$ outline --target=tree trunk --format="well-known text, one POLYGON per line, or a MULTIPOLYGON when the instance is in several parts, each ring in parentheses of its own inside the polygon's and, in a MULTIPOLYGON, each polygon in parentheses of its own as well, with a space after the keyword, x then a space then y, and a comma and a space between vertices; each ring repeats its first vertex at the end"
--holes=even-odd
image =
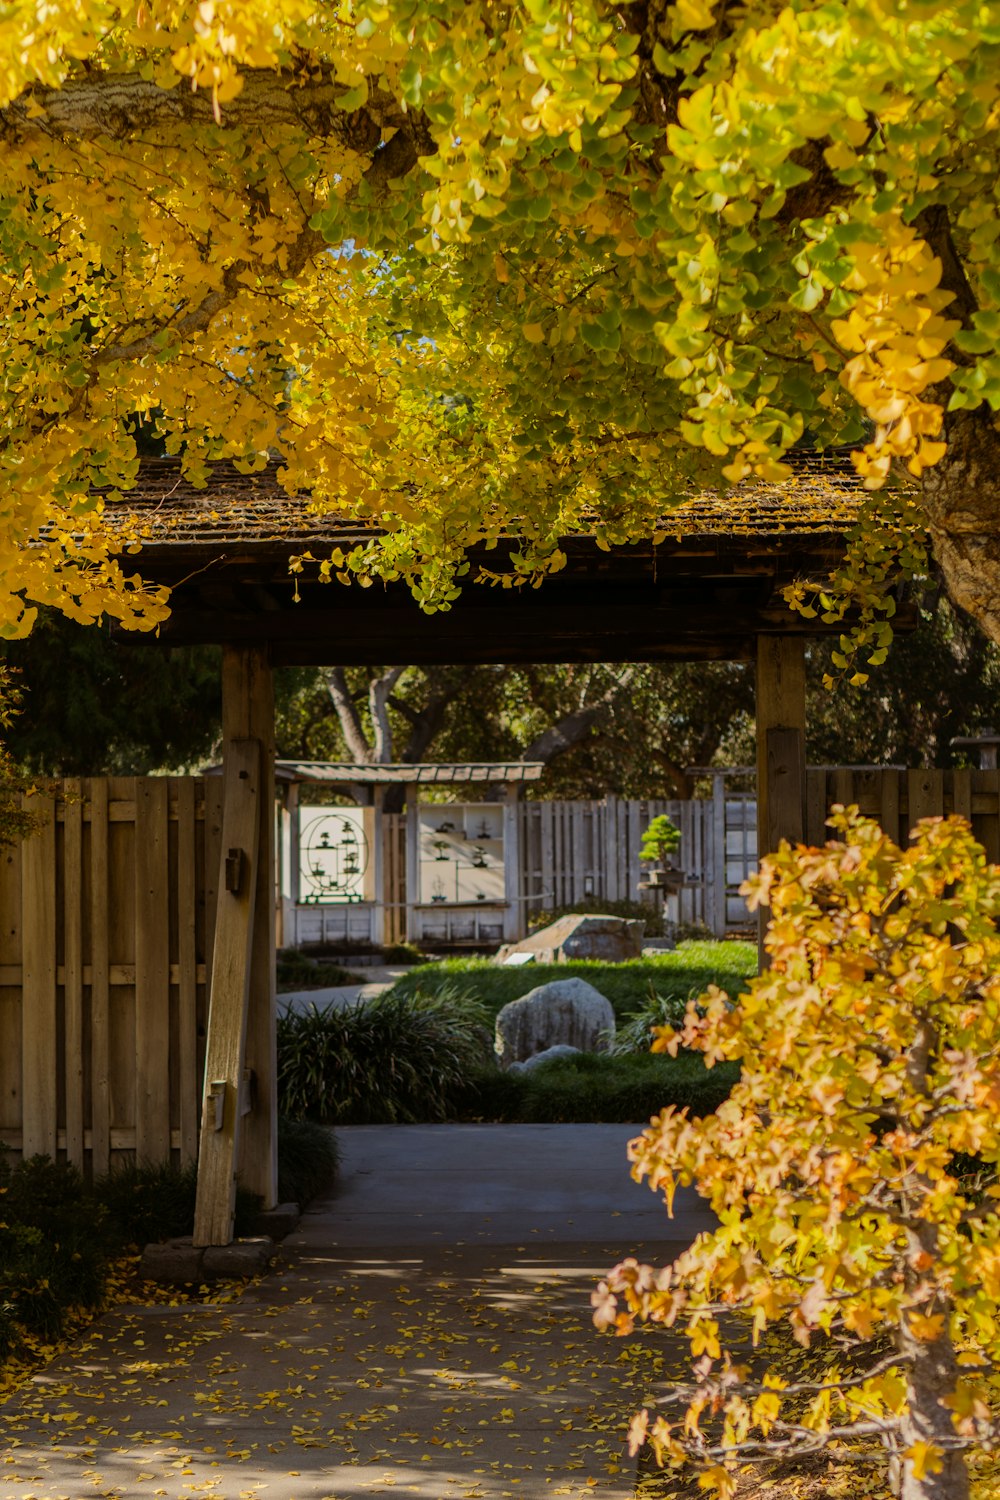
MULTIPOLYGON (((970 1500, 970 1485, 964 1452, 946 1446, 956 1438, 951 1409, 946 1403, 954 1394, 958 1383, 958 1369, 953 1345, 947 1329, 939 1338, 930 1342, 919 1340, 904 1325, 899 1334, 899 1348, 910 1360, 907 1372, 908 1410, 901 1427, 901 1444, 904 1450, 918 1443, 931 1443, 942 1449, 939 1472, 926 1471, 918 1478, 911 1459, 902 1459, 899 1488, 900 1500, 970 1500)), ((935 1304, 934 1312, 948 1311, 935 1304)))
POLYGON ((942 570, 951 599, 976 619, 987 635, 1000 644, 1000 436, 995 429, 993 415, 989 410, 951 413, 945 422, 948 450, 943 459, 923 474, 922 497, 935 556, 942 570))

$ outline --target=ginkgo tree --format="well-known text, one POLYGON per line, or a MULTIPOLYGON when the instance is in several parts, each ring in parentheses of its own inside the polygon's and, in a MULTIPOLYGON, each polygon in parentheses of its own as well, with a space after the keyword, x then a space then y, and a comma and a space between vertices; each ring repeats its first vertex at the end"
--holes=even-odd
POLYGON ((14 0, 0 14, 0 418, 0 630, 24 634, 40 601, 87 621, 108 610, 136 628, 153 628, 167 606, 128 561, 139 534, 104 514, 102 495, 126 492, 137 481, 136 423, 152 424, 198 483, 220 457, 254 468, 276 454, 288 494, 376 524, 372 543, 318 562, 326 576, 405 578, 428 609, 449 604, 474 544, 515 543, 494 581, 519 583, 561 566, 560 537, 586 526, 601 542, 655 536, 669 504, 698 487, 781 477, 795 443, 852 444, 869 498, 836 592, 799 590, 797 605, 836 618, 849 601, 860 611, 862 643, 877 661, 884 650, 887 577, 924 567, 931 541, 956 598, 1000 638, 996 411, 1000 406, 1000 221, 997 210, 1000 115, 1000 16, 978 0, 833 0, 826 4, 665 0, 254 0, 14 0))
POLYGON ((634 1173, 672 1202, 677 1186, 693 1185, 718 1215, 718 1229, 699 1236, 671 1267, 656 1269, 626 1259, 594 1294, 598 1325, 627 1332, 642 1319, 686 1332, 694 1358, 692 1384, 665 1391, 663 1410, 639 1413, 633 1425, 633 1446, 649 1441, 662 1461, 700 1463, 706 1487, 730 1496, 740 1462, 823 1451, 861 1465, 886 1462, 894 1491, 906 1500, 966 1500, 970 1492, 965 1453, 1000 1441, 996 1401, 1000 1338, 1000 1143, 995 1126, 1000 1108, 1000 875, 961 818, 923 820, 903 851, 871 821, 841 807, 830 820, 837 836, 820 849, 782 847, 747 885, 753 902, 769 907, 768 966, 734 1005, 718 989, 689 1004, 683 1027, 659 1031, 653 1050, 697 1049, 708 1062, 739 1060, 742 1079, 715 1115, 696 1121, 668 1107, 630 1147, 634 1173), (799 1379, 794 1361, 766 1359, 760 1336, 779 1325, 810 1349, 810 1369, 799 1379))

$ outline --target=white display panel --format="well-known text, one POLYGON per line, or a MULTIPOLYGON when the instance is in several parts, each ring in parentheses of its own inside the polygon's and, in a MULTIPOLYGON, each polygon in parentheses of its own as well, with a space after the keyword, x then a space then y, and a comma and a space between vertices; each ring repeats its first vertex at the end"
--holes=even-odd
POLYGON ((452 804, 420 807, 418 811, 419 843, 419 904, 440 905, 503 903, 505 899, 503 823, 502 808, 486 805, 452 804))
POLYGON ((369 888, 372 857, 368 810, 362 808, 301 805, 299 811, 299 904, 346 904, 372 899, 369 888))

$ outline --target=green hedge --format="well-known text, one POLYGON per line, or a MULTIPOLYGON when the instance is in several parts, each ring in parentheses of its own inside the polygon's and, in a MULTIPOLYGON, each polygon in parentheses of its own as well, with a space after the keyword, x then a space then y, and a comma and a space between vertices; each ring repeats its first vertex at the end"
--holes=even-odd
POLYGON ((651 1054, 614 1057, 597 1053, 553 1059, 528 1073, 483 1072, 470 1079, 453 1100, 455 1117, 463 1120, 547 1123, 643 1123, 672 1103, 677 1108, 687 1107, 694 1116, 712 1113, 728 1095, 740 1072, 736 1064, 722 1064, 708 1070, 699 1054, 682 1054, 676 1058, 651 1054))

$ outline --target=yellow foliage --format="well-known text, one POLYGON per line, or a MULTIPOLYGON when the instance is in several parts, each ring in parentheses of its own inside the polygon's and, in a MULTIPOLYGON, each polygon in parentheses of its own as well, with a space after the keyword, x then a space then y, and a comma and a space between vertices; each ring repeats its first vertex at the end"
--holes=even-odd
MULTIPOLYGON (((696 1363, 689 1410, 697 1419, 706 1408, 727 1413, 723 1456, 735 1459, 793 1412, 801 1429, 867 1438, 928 1431, 938 1405, 910 1370, 931 1348, 940 1367, 955 1369, 950 1444, 973 1448, 993 1431, 994 1395, 987 1376, 1000 1357, 998 1304, 1000 1143, 995 1128, 1000 1066, 994 1039, 1000 1014, 1000 875, 960 817, 924 820, 903 850, 855 809, 834 809, 832 838, 821 850, 783 845, 744 889, 770 916, 765 940, 769 965, 732 1007, 713 992, 689 1002, 682 1028, 661 1033, 657 1044, 738 1058, 743 1076, 715 1115, 693 1122, 684 1111, 665 1110, 629 1147, 634 1176, 670 1198, 678 1185, 694 1185, 720 1222, 662 1272, 629 1261, 614 1269, 595 1297, 598 1323, 627 1331, 640 1319, 672 1325, 682 1316, 696 1363), (718 1319, 722 1307, 748 1316, 758 1346, 770 1323, 784 1322, 820 1362, 815 1381, 752 1380, 732 1365, 724 1340, 742 1327, 718 1319)), ((939 1445, 905 1440, 914 1476, 938 1472, 939 1445)), ((689 1426, 684 1451, 697 1456, 697 1430, 689 1426)))
MULTIPOLYGON (((384 532, 346 555, 345 576, 404 578, 428 607, 448 607, 471 545, 518 537, 520 564, 495 581, 518 586, 558 566, 559 537, 589 527, 605 545, 659 534, 668 505, 694 487, 788 477, 782 458, 807 430, 819 445, 849 441, 872 494, 899 467, 914 481, 946 455, 945 406, 1000 408, 1000 238, 995 234, 1000 87, 993 19, 971 0, 776 7, 754 0, 721 16, 713 0, 684 0, 667 8, 655 36, 630 32, 630 12, 603 0, 494 6, 485 0, 254 0, 53 0, 8 6, 0 21, 0 280, 3 386, 0 449, 0 633, 25 633, 40 602, 89 620, 108 610, 132 628, 155 629, 166 602, 115 561, 142 533, 112 534, 97 495, 135 486, 137 423, 203 483, 219 458, 254 467, 276 452, 291 504, 313 503, 384 532), (942 275, 942 232, 981 308, 961 329, 942 275), (946 213, 945 231, 931 233, 926 208, 946 213), (872 440, 860 438, 859 412, 876 423, 872 440)), ((919 566, 922 513, 889 490, 867 512, 874 564, 849 563, 846 595, 868 621, 878 615, 893 568, 919 566)))

